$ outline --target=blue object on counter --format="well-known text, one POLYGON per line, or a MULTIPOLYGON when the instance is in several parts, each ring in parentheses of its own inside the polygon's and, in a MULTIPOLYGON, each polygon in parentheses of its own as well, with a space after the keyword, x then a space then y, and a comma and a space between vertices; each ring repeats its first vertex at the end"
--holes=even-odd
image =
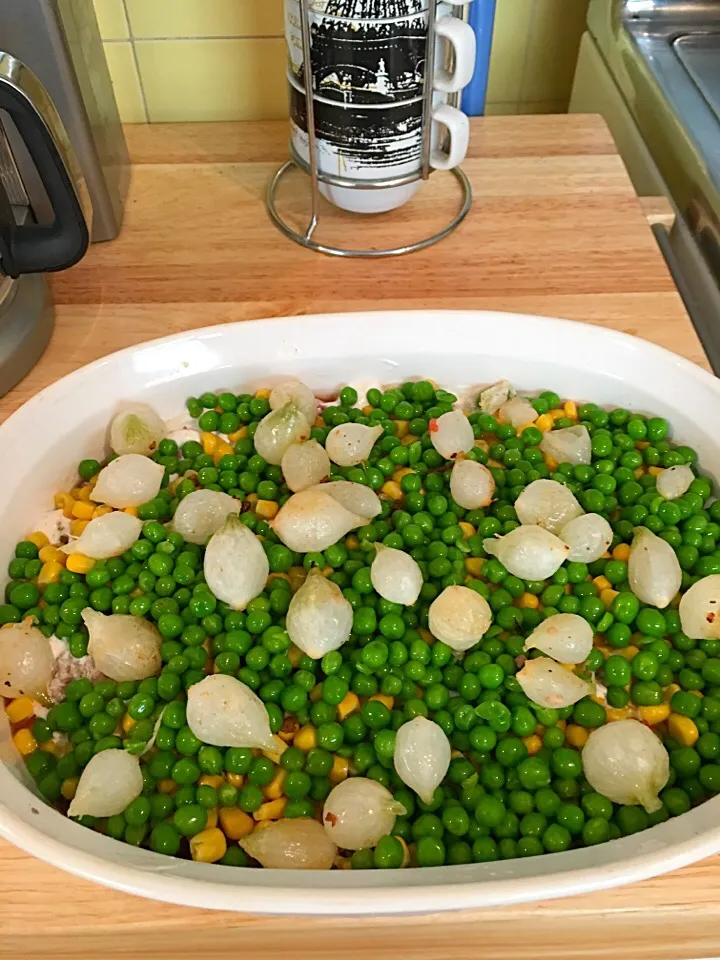
POLYGON ((484 114, 485 106, 496 3, 496 0, 474 0, 469 7, 469 22, 475 32, 477 40, 477 57, 474 75, 470 83, 462 93, 462 110, 469 116, 480 116, 484 114))

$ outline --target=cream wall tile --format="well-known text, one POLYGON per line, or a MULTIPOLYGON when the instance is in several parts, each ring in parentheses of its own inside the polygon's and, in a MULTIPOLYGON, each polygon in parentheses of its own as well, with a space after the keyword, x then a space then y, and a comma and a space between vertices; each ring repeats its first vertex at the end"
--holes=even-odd
POLYGON ((131 42, 105 42, 104 48, 114 91, 122 121, 129 123, 140 123, 148 121, 145 108, 131 42))
POLYGON ((567 113, 567 107, 568 105, 565 99, 560 101, 524 102, 520 102, 517 112, 522 115, 529 114, 560 114, 567 113))
POLYGON ((284 39, 231 39, 199 40, 137 41, 135 46, 150 122, 278 119, 286 117, 288 113, 284 39))
POLYGON ((585 28, 588 0, 536 0, 535 16, 533 22, 521 98, 524 102, 569 101, 581 37, 585 28))
POLYGON ((122 0, 94 0, 94 6, 101 35, 104 40, 120 40, 129 38, 128 25, 122 0))
POLYGON ((279 36, 284 33, 283 14, 283 0, 125 0, 133 36, 137 39, 213 37, 242 37, 279 36))
POLYGON ((498 0, 494 27, 487 96, 489 102, 516 102, 520 96, 533 8, 533 0, 498 0))
POLYGON ((494 103, 486 103, 485 110, 485 115, 489 116, 508 115, 513 115, 518 113, 518 106, 517 102, 498 102, 494 103))

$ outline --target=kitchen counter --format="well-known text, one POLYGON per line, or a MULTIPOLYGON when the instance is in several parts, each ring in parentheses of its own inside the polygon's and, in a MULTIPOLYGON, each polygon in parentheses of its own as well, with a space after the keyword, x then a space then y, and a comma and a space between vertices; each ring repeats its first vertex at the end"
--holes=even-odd
MULTIPOLYGON (((704 365, 704 356, 607 129, 599 118, 573 115, 490 118, 473 121, 472 150, 465 167, 476 193, 473 211, 457 232, 437 246, 408 257, 372 262, 323 258, 285 240, 269 223, 262 204, 270 173, 287 157, 286 124, 193 124, 127 128, 134 169, 123 234, 113 243, 96 246, 76 268, 53 278, 58 327, 45 357, 19 387, 0 402, 0 420, 44 386, 88 361, 143 340, 198 326, 262 317, 381 308, 475 308, 546 314, 590 322, 640 335, 704 365)), ((440 916, 369 919, 282 919, 193 910, 139 899, 73 878, 0 841, 0 956, 26 960, 85 957, 112 960, 173 956, 333 958, 371 955, 378 960, 474 960, 481 952, 496 960, 579 960, 655 960, 720 955, 720 857, 629 887, 555 901, 440 916)), ((435 175, 413 204, 370 225, 371 243, 386 244, 435 223, 458 202, 453 178, 435 175)), ((359 220, 338 214, 322 237, 357 241, 359 220)), ((305 188, 282 194, 300 217, 307 208, 305 188)))

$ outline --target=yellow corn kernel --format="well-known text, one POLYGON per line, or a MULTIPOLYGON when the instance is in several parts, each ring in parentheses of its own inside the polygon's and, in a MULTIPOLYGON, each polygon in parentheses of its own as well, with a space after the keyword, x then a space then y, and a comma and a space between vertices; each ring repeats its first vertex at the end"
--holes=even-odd
POLYGON ((381 491, 385 496, 393 500, 400 500, 403 496, 403 492, 400 486, 397 482, 391 480, 382 485, 381 491))
POLYGON ((234 454, 234 447, 226 441, 219 439, 213 455, 213 459, 216 466, 218 465, 223 456, 234 454))
POLYGON ((663 472, 663 468, 656 466, 651 466, 648 471, 650 475, 654 476, 658 476, 663 472))
POLYGON ((582 748, 587 741, 589 734, 585 728, 574 724, 568 724, 565 730, 565 739, 568 744, 577 748, 582 748))
POLYGON ((22 756, 27 756, 32 753, 37 749, 38 745, 30 730, 28 729, 21 729, 16 732, 12 738, 13 743, 22 756))
POLYGON ((538 735, 534 734, 530 736, 522 739, 530 756, 533 756, 539 752, 543 745, 541 739, 538 735))
POLYGON ((640 479, 644 474, 645 472, 644 468, 640 467, 636 468, 633 472, 636 479, 640 479))
POLYGON ((612 588, 612 585, 608 579, 604 576, 596 576, 592 581, 598 590, 599 591, 612 588))
POLYGON ((221 775, 215 775, 203 774, 198 781, 199 785, 206 785, 211 786, 216 789, 219 789, 225 782, 225 778, 221 775))
POLYGON ((251 833, 255 826, 254 822, 251 816, 236 807, 226 807, 219 810, 219 819, 220 825, 227 838, 235 841, 243 839, 251 833))
POLYGON ((432 645, 435 641, 435 639, 428 629, 424 627, 419 627, 418 631, 422 639, 427 643, 432 645))
POLYGON ((348 758, 342 757, 336 755, 333 761, 333 765, 329 774, 329 778, 333 784, 337 784, 348 778, 349 773, 350 764, 348 758))
POLYGON ((394 698, 391 696, 385 695, 378 693, 369 698, 373 701, 378 701, 382 703, 388 710, 392 710, 394 705, 394 698))
POLYGON ((279 506, 277 502, 269 500, 258 500, 255 509, 256 514, 263 519, 270 520, 276 516, 279 510, 279 506))
POLYGON ((468 539, 476 533, 475 527, 471 524, 462 520, 458 525, 461 529, 463 533, 463 538, 468 539))
POLYGON ((68 556, 66 564, 68 570, 74 573, 83 574, 87 574, 95 564, 96 560, 80 553, 75 553, 68 556))
POLYGON ((270 396, 271 390, 267 388, 259 388, 255 393, 255 397, 259 398, 268 399, 270 396))
POLYGON ((481 438, 475 440, 474 445, 476 447, 483 450, 486 454, 489 450, 489 445, 487 441, 481 438))
POLYGON ((553 419, 547 412, 538 417, 535 422, 536 427, 543 432, 547 432, 551 430, 553 425, 553 419))
POLYGON ((401 439, 401 445, 408 446, 420 439, 415 435, 409 433, 401 439))
POLYGON ((245 778, 244 775, 237 774, 233 773, 227 773, 227 782, 238 789, 242 788, 245 782, 245 778))
POLYGON ((69 801, 73 799, 75 795, 79 781, 79 777, 72 777, 74 778, 69 778, 63 781, 61 785, 61 794, 63 798, 69 801))
POLYGON ((566 415, 565 411, 561 408, 556 408, 548 412, 553 421, 560 419, 565 417, 566 415))
POLYGON ((606 707, 606 715, 608 722, 614 722, 627 719, 632 715, 629 707, 619 708, 606 707))
POLYGON ((287 655, 293 667, 297 668, 300 660, 304 655, 303 651, 295 645, 291 645, 287 655))
POLYGON ((168 778, 157 782, 157 788, 160 793, 169 794, 173 794, 178 789, 178 785, 172 779, 168 778))
POLYGON ((122 728, 125 733, 129 733, 129 732, 135 724, 136 721, 127 713, 123 717, 121 723, 122 728))
POLYGON ((28 719, 34 716, 34 704, 30 697, 24 696, 15 699, 5 705, 5 711, 11 723, 16 724, 28 719))
POLYGON ((75 537, 80 537, 84 531, 90 521, 86 520, 76 519, 71 521, 70 526, 70 534, 75 537))
POLYGON ((212 455, 216 450, 219 438, 215 434, 208 432, 201 432, 201 443, 205 454, 212 455))
POLYGON ((623 657, 627 660, 630 661, 636 656, 640 649, 632 643, 628 647, 614 651, 614 652, 623 657))
POLYGON ((94 485, 87 484, 73 490, 72 494, 75 499, 85 502, 89 502, 94 485))
POLYGON ((317 738, 315 726, 309 724, 300 728, 293 741, 293 745, 304 752, 307 752, 317 746, 317 738))
POLYGON ((472 576, 477 577, 481 577, 484 562, 483 558, 470 557, 465 560, 465 566, 468 573, 472 576))
POLYGON ((549 470, 554 471, 558 469, 559 463, 556 458, 548 454, 544 454, 544 460, 546 465, 549 470))
POLYGON ((277 772, 273 779, 263 790, 263 794, 267 800, 276 800, 283 796, 284 784, 286 775, 286 771, 281 768, 277 772))
POLYGON ((38 585, 42 587, 52 583, 57 583, 64 568, 62 564, 56 561, 49 561, 44 563, 38 576, 38 585))
POLYGON ((279 764, 282 754, 288 749, 288 744, 282 740, 274 738, 275 742, 277 746, 275 750, 261 750, 263 756, 269 759, 275 764, 279 764))
POLYGON ((50 740, 40 744, 39 749, 45 752, 50 753, 54 755, 57 753, 57 745, 54 740, 50 740))
POLYGON ((653 726, 665 721, 670 715, 671 709, 669 703, 664 703, 660 705, 640 707, 638 712, 641 720, 647 724, 653 726))
POLYGON ((353 551, 358 550, 359 546, 359 542, 356 536, 351 535, 346 538, 345 543, 346 547, 349 551, 353 551))
POLYGON ((112 508, 105 504, 96 506, 93 511, 93 519, 103 516, 113 512, 113 508, 112 508))
POLYGON ((227 841, 225 835, 220 829, 214 827, 205 829, 190 839, 190 850, 193 861, 205 863, 214 863, 221 859, 227 851, 227 841))
POLYGON ((574 401, 567 401, 564 405, 563 410, 565 416, 571 419, 577 419, 578 415, 578 412, 576 404, 574 401))
POLYGON ((366 404, 362 409, 362 411, 364 416, 368 416, 373 412, 374 408, 372 405, 366 404))
POLYGON ((256 822, 255 827, 255 832, 259 831, 263 829, 271 826, 273 821, 269 820, 265 820, 256 822))
POLYGON ((415 471, 409 467, 399 467, 393 474, 391 479, 399 483, 405 475, 414 475, 415 471))
POLYGON ((244 425, 236 431, 228 435, 229 441, 233 444, 237 443, 240 439, 244 439, 247 435, 247 427, 244 425))
POLYGON ((52 561, 63 563, 66 559, 66 555, 56 547, 51 545, 47 545, 39 550, 39 559, 44 563, 52 561))
POLYGON ((207 821, 206 828, 214 828, 218 826, 218 808, 214 808, 207 811, 207 821))
POLYGON ((138 512, 136 506, 128 506, 122 511, 126 514, 138 518, 138 512))
POLYGON ((73 505, 72 512, 74 518, 82 520, 90 520, 92 517, 94 506, 88 502, 85 502, 76 500, 73 505))
POLYGON ((44 533, 40 531, 36 531, 28 536, 26 539, 34 544, 39 549, 49 544, 49 539, 44 533))
POLYGON ((630 545, 623 543, 617 545, 612 552, 613 559, 626 562, 629 558, 630 554, 630 545))
POLYGON ((62 509, 64 516, 68 519, 72 519, 72 510, 75 502, 71 495, 67 493, 60 493, 55 495, 54 502, 56 508, 62 509))
POLYGON ((293 593, 295 593, 304 583, 307 577, 307 573, 303 567, 291 567, 289 571, 289 579, 293 593))
POLYGON ((337 707, 337 718, 341 721, 360 707, 360 702, 358 697, 354 692, 349 692, 337 707))
POLYGON ((673 683, 664 688, 664 699, 669 702, 674 694, 682 689, 678 684, 673 683))
POLYGON ((309 694, 310 701, 314 703, 319 701, 322 697, 322 683, 317 683, 312 689, 309 694))
POLYGON ((613 601, 618 594, 618 592, 611 588, 607 589, 604 589, 600 592, 599 597, 602 602, 608 610, 611 606, 613 601))
POLYGON ((399 837, 396 839, 398 839, 403 849, 403 860, 401 866, 403 868, 409 866, 411 860, 411 856, 410 851, 407 844, 403 838, 399 837))
POLYGON ((299 728, 299 723, 295 717, 288 716, 284 719, 278 734, 278 736, 287 743, 292 742, 296 733, 299 728))
POLYGON ((539 598, 536 595, 526 592, 519 598, 518 606, 522 608, 534 609, 538 609, 540 604, 539 598))
POLYGON ((287 797, 282 797, 277 799, 269 801, 261 805, 253 814, 254 819, 258 821, 271 820, 276 820, 282 817, 288 801, 287 797))
POLYGON ((395 423, 396 432, 396 436, 401 439, 408 435, 409 429, 409 421, 405 420, 397 420, 395 423))
POLYGON ((671 736, 683 746, 693 746, 697 740, 699 736, 698 728, 692 719, 682 715, 671 713, 668 720, 668 730, 671 736))

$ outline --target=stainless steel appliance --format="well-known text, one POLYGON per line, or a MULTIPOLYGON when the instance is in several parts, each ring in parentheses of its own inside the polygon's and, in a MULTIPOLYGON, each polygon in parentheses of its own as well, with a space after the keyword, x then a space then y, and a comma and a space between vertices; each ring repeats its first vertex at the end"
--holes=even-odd
POLYGON ((44 351, 53 329, 53 311, 44 274, 70 267, 83 256, 88 246, 91 216, 90 205, 84 181, 60 118, 40 81, 28 67, 10 54, 0 52, 0 394, 4 394, 27 373, 44 351), (27 179, 32 180, 33 191, 44 196, 40 210, 28 203, 27 179), (23 175, 20 170, 15 150, 18 145, 22 148, 23 175))
POLYGON ((720 0, 591 0, 571 108, 574 112, 597 111, 606 115, 640 196, 667 198, 671 216, 654 225, 655 234, 716 372, 720 372, 720 0))
MULTIPOLYGON (((45 87, 59 114, 71 140, 85 179, 94 210, 92 241, 110 240, 119 233, 129 178, 129 163, 126 146, 92 0, 0 0, 0 48, 11 51, 35 73, 45 87)), ((18 146, 18 162, 21 170, 26 169, 21 150, 18 146)), ((30 191, 30 199, 35 207, 42 201, 30 191)))

